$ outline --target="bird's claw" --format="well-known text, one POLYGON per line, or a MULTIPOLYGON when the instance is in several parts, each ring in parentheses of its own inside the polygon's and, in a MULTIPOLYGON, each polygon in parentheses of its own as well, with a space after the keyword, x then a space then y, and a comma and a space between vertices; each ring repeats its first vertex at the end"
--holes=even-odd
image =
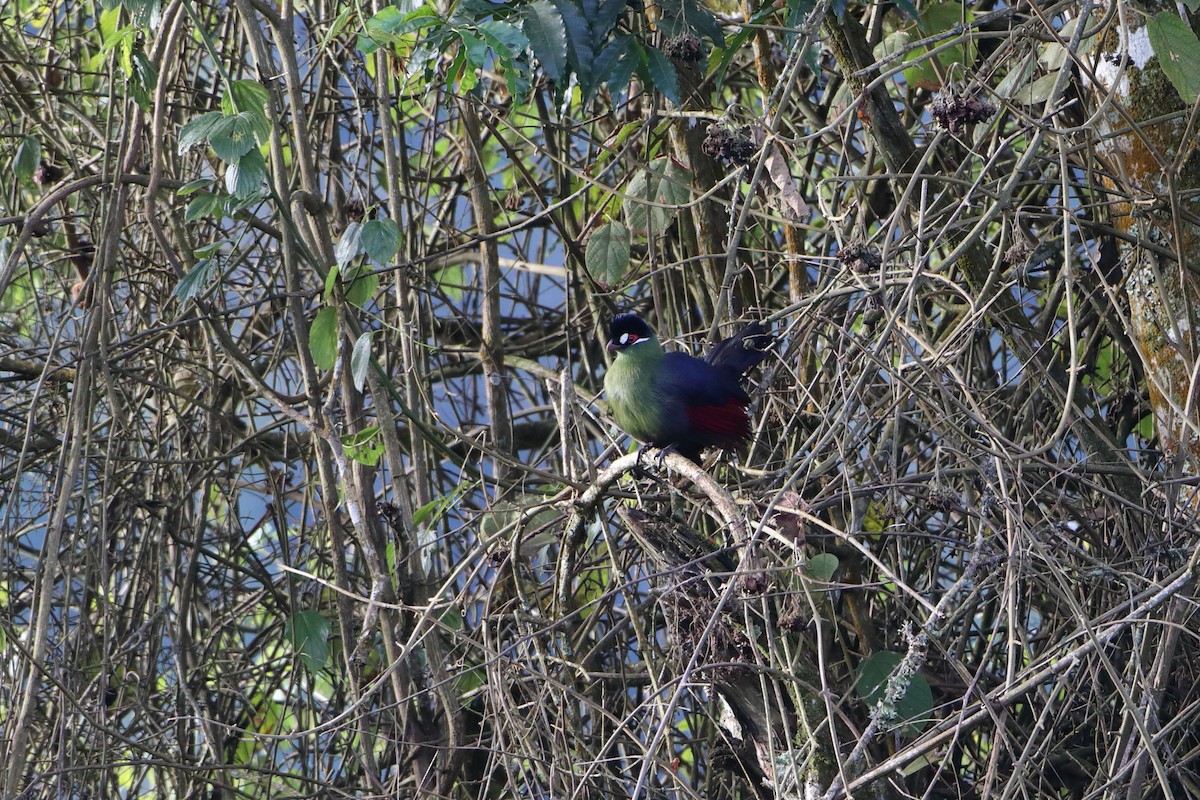
POLYGON ((665 447, 658 447, 654 445, 644 444, 638 448, 634 468, 637 473, 641 474, 645 473, 642 463, 643 456, 650 450, 656 450, 653 460, 655 466, 661 471, 663 469, 665 459, 668 453, 676 452, 676 447, 672 444, 665 447))
POLYGON ((663 468, 665 459, 668 453, 675 452, 677 447, 673 444, 663 448, 659 448, 656 458, 656 465, 661 471, 663 468))

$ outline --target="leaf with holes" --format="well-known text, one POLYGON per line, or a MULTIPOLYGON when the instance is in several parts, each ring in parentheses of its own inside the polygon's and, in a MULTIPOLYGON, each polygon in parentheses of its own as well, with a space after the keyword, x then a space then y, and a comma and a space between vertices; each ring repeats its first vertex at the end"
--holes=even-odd
POLYGON ((619 222, 610 222, 596 229, 588 239, 585 255, 585 263, 589 273, 603 287, 613 287, 618 285, 628 270, 630 255, 630 238, 628 229, 619 222))
POLYGON ((1200 93, 1200 41, 1187 23, 1174 12, 1162 10, 1147 22, 1147 33, 1162 70, 1186 104, 1193 104, 1200 93))
POLYGON ((358 432, 341 436, 339 440, 342 445, 345 455, 354 461, 369 467, 375 467, 383 454, 384 448, 378 425, 371 425, 358 432))

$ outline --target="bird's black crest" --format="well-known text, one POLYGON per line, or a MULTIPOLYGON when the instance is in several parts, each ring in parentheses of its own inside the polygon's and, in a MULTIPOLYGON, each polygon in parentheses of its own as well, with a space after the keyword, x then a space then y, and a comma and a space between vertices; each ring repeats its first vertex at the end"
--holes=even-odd
POLYGON ((609 341, 617 342, 622 334, 634 334, 639 339, 646 339, 654 336, 653 329, 635 313, 622 313, 613 317, 610 324, 609 333, 609 341))

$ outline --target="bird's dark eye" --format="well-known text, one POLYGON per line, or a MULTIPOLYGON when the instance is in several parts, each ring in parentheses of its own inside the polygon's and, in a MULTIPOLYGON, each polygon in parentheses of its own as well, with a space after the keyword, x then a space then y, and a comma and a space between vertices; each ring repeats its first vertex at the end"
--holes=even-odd
POLYGON ((628 345, 632 343, 637 340, 636 334, 626 333, 622 333, 618 340, 620 345, 628 345))

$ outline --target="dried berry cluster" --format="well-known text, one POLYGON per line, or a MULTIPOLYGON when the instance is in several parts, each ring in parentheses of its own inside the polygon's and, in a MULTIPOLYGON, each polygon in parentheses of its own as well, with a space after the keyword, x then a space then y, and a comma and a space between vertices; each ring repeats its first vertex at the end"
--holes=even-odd
POLYGON ((688 63, 698 63, 704 59, 705 53, 700 39, 690 34, 684 34, 666 39, 663 43, 662 50, 665 55, 672 59, 688 63))
POLYGON ((836 254, 837 259, 851 268, 854 272, 863 273, 878 271, 882 263, 881 256, 862 242, 852 241, 839 249, 836 254))
POLYGON ((708 125, 707 134, 701 146, 702 151, 711 157, 726 160, 736 165, 741 166, 749 163, 758 150, 757 144, 753 141, 748 128, 744 127, 734 130, 719 124, 708 125))
POLYGON ((988 120, 996 113, 997 109, 992 103, 973 95, 945 92, 936 96, 929 105, 931 115, 937 123, 954 135, 961 135, 969 127, 988 120))

